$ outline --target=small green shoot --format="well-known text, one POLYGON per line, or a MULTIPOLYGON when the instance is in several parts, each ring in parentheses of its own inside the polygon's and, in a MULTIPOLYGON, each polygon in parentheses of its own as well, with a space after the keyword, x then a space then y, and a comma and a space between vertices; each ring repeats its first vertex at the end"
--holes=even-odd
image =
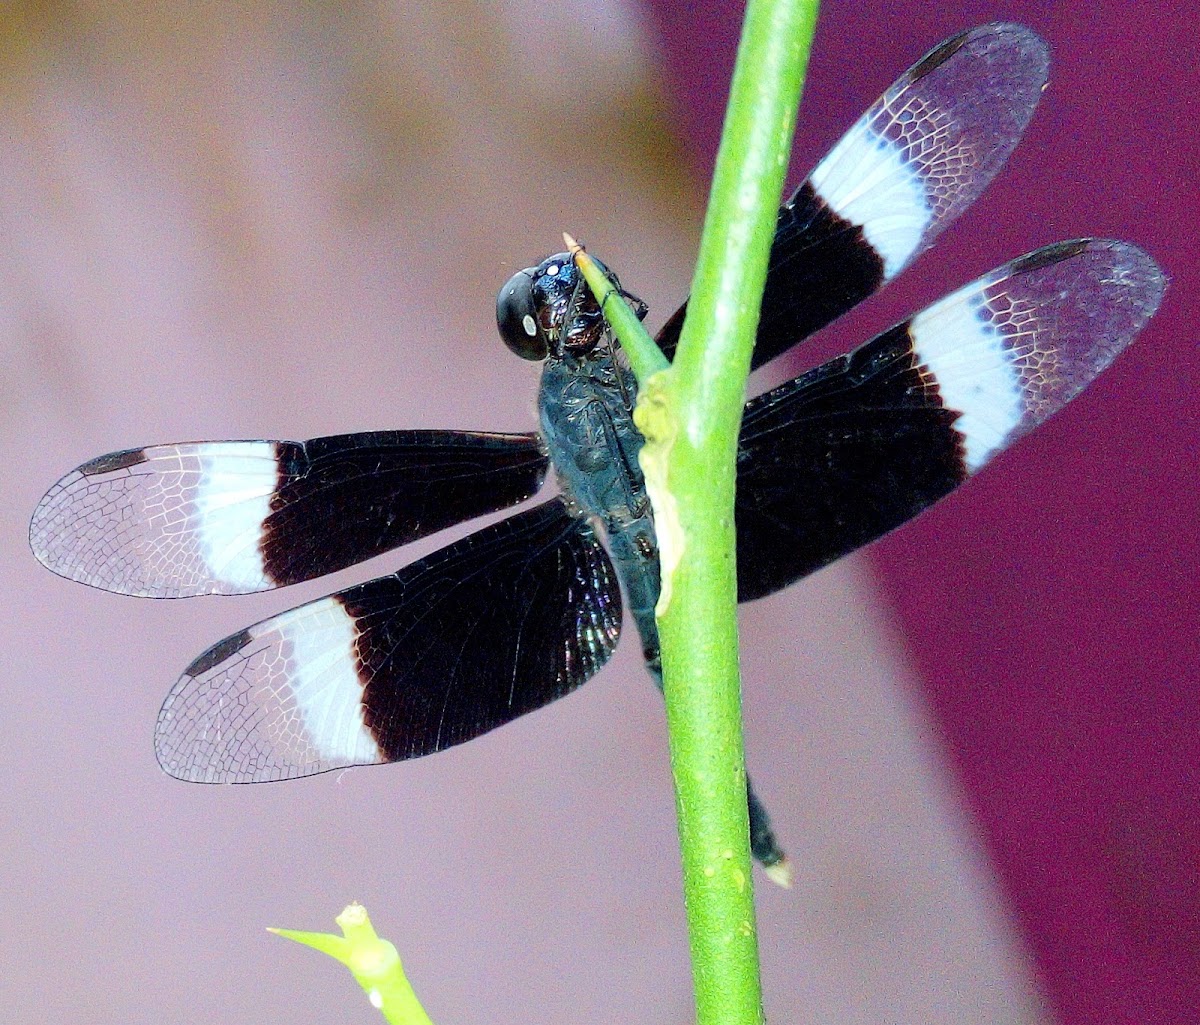
POLYGON ((378 937, 363 906, 352 902, 335 920, 344 935, 271 928, 267 930, 320 951, 345 964, 366 993, 372 1006, 379 1010, 390 1025, 432 1025, 431 1019, 426 1015, 405 975, 400 957, 394 945, 378 937))

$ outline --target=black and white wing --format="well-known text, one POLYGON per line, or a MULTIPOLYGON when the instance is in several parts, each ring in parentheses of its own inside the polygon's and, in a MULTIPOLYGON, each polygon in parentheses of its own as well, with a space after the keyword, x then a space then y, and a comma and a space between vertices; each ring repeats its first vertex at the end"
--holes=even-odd
POLYGON ((511 506, 536 493, 549 465, 538 436, 441 431, 401 431, 340 435, 299 442, 259 441, 207 442, 131 449, 94 459, 62 478, 40 501, 30 526, 30 544, 38 560, 57 574, 107 591, 149 597, 246 593, 287 585, 336 571, 468 519, 511 506))
POLYGON ((396 761, 432 753, 471 739, 573 691, 603 666, 617 644, 621 620, 620 592, 614 568, 587 521, 572 517, 558 498, 483 529, 397 572, 293 609, 225 639, 196 659, 171 690, 160 712, 155 735, 156 752, 163 769, 174 777, 197 782, 258 782, 299 777, 346 766, 396 761))
POLYGON ((740 601, 772 593, 899 526, 954 489, 1000 452, 1068 403, 1121 352, 1158 308, 1167 282, 1153 260, 1133 245, 1105 240, 1079 240, 1048 246, 999 268, 855 350, 748 402, 740 434, 736 511, 740 601))
MULTIPOLYGON (((823 159, 778 213, 752 366, 760 366, 839 317, 902 272, 982 192, 1008 158, 1033 114, 1048 75, 1048 49, 1039 36, 1021 25, 999 23, 981 26, 946 40, 920 60, 883 94, 823 159)), ((686 305, 668 321, 657 339, 669 357, 677 344, 686 305)))

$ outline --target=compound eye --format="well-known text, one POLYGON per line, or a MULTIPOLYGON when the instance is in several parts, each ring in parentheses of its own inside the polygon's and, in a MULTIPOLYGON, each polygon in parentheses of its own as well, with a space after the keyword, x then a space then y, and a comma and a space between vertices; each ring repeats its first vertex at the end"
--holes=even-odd
POLYGON ((526 360, 539 361, 547 358, 549 351, 549 343, 539 322, 533 292, 534 274, 537 268, 528 268, 513 275, 500 291, 497 298, 497 326, 503 341, 517 355, 526 360))

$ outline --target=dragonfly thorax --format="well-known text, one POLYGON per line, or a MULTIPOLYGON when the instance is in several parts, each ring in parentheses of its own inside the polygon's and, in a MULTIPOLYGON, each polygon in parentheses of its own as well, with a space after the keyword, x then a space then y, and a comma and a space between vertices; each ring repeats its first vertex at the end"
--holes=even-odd
POLYGON ((609 530, 649 514, 642 475, 636 456, 643 441, 631 418, 637 394, 636 382, 620 347, 606 343, 597 345, 584 357, 549 358, 543 370, 539 399, 540 427, 561 487, 587 515, 597 517, 609 530))

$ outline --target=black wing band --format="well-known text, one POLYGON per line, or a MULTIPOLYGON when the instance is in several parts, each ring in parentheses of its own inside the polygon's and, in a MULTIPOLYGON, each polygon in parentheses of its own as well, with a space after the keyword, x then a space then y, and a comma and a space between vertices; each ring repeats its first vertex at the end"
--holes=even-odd
MULTIPOLYGON (((894 83, 833 148, 780 210, 771 254, 752 366, 758 367, 837 318, 899 274, 982 192, 1009 156, 1032 116, 1048 73, 1048 53, 1045 43, 1029 29, 1014 24, 990 24, 967 31, 940 44, 894 83)), ((657 340, 669 357, 674 352, 684 312, 681 308, 663 328, 657 340)))
POLYGON ((157 446, 116 453, 88 462, 59 481, 38 504, 30 528, 30 544, 41 563, 60 575, 109 591, 148 597, 180 597, 211 593, 247 593, 291 584, 338 570, 465 520, 515 504, 537 492, 549 463, 537 436, 441 431, 400 431, 342 435, 297 442, 257 441, 215 442, 157 446))
POLYGON ((872 541, 910 519, 983 467, 992 457, 1065 405, 1117 356, 1159 306, 1166 280, 1152 260, 1133 245, 1101 240, 1079 240, 1046 247, 998 269, 846 355, 752 400, 746 405, 740 439, 736 511, 740 601, 762 597, 872 541))
POLYGON ((276 616, 218 643, 189 666, 164 702, 155 732, 156 753, 165 772, 196 782, 257 782, 299 777, 345 766, 396 761, 432 753, 473 738, 573 691, 603 666, 616 646, 621 622, 620 590, 613 567, 588 522, 572 517, 557 498, 481 530, 399 571, 276 616))

